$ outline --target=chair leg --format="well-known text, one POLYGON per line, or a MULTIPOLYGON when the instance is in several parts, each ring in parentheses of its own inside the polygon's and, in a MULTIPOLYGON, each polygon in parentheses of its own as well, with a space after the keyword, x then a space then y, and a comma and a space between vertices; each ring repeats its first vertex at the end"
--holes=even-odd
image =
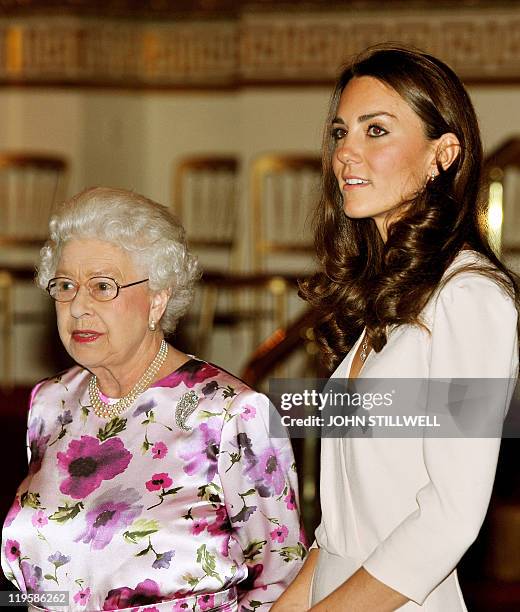
POLYGON ((202 287, 201 302, 201 306, 196 345, 197 354, 203 357, 205 356, 209 358, 207 352, 211 347, 211 339, 213 333, 218 294, 218 290, 215 285, 209 284, 202 287))
MULTIPOLYGON (((274 299, 274 321, 277 329, 283 329, 287 326, 288 298, 288 283, 281 277, 275 277, 270 283, 269 289, 274 299)), ((287 364, 280 364, 273 373, 275 378, 286 378, 288 375, 288 371, 287 364)))

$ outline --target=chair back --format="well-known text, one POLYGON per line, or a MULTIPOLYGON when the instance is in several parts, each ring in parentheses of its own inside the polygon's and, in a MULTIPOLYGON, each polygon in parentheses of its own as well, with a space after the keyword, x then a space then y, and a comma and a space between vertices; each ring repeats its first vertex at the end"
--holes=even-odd
POLYGON ((258 157, 252 164, 252 217, 253 263, 255 270, 273 269, 269 262, 269 255, 276 255, 279 267, 288 265, 281 256, 293 254, 305 255, 308 260, 314 251, 311 224, 312 213, 318 199, 321 176, 321 159, 318 155, 269 154, 258 157))
MULTIPOLYGON (((175 171, 173 201, 173 211, 178 216, 186 231, 189 244, 198 255, 216 250, 231 257, 236 246, 237 228, 237 184, 238 160, 232 156, 207 155, 209 156, 192 156, 184 158, 178 163, 175 171)), ((228 267, 229 261, 223 267, 228 267)))
POLYGON ((0 153, 0 244, 11 246, 37 246, 44 241, 48 233, 48 222, 55 205, 64 198, 67 163, 63 157, 51 155, 0 153))

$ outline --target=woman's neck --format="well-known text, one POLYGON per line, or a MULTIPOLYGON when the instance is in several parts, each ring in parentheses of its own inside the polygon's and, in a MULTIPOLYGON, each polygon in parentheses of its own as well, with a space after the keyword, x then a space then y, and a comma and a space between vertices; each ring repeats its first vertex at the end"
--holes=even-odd
MULTIPOLYGON (((139 351, 139 356, 135 363, 131 363, 117 367, 110 367, 92 368, 91 370, 98 380, 98 387, 105 396, 112 398, 120 398, 128 394, 141 378, 147 369, 156 357, 159 350, 162 336, 146 351, 147 359, 143 358, 143 353, 139 351)), ((191 359, 186 354, 169 345, 168 348, 168 353, 164 362, 153 379, 152 383, 165 377, 191 359)))

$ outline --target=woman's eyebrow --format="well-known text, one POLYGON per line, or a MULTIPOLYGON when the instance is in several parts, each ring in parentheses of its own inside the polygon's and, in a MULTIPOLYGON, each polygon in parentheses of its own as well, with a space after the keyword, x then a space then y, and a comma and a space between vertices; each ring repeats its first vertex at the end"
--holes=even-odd
MULTIPOLYGON (((87 272, 86 276, 89 278, 101 277, 106 278, 116 278, 116 272, 107 268, 95 269, 87 272)), ((57 268, 56 273, 56 277, 60 277, 73 278, 73 274, 69 273, 67 269, 57 268)))
MULTIPOLYGON (((379 116, 387 116, 396 119, 398 118, 394 115, 386 111, 375 111, 370 113, 361 115, 357 118, 358 124, 372 119, 379 116)), ((334 123, 345 124, 345 121, 341 117, 337 116, 331 121, 334 123)))
POLYGON ((102 269, 97 269, 93 270, 88 273, 89 277, 111 277, 115 275, 115 271, 108 268, 100 268, 102 269))
POLYGON ((358 122, 361 123, 374 118, 378 116, 387 116, 392 118, 397 119, 397 117, 391 113, 390 113, 386 111, 376 111, 371 113, 362 115, 358 117, 358 122))

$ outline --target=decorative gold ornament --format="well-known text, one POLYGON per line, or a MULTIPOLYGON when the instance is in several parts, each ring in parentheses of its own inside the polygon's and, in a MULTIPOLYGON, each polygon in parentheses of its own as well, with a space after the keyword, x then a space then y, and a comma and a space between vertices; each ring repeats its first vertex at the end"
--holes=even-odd
POLYGON ((360 358, 363 363, 364 363, 368 355, 369 348, 368 345, 368 341, 366 337, 366 335, 361 346, 360 358))

